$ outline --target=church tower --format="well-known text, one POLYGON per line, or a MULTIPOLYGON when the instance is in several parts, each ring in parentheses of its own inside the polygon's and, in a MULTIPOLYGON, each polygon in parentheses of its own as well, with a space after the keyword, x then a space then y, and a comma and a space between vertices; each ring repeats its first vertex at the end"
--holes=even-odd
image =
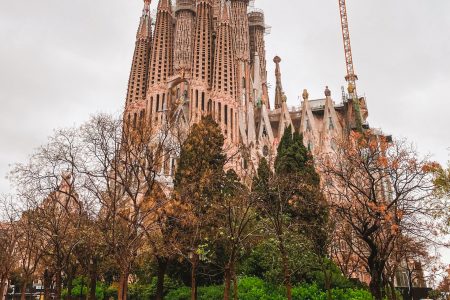
POLYGON ((183 77, 190 77, 192 69, 195 23, 195 16, 196 12, 195 7, 195 0, 177 0, 176 7, 176 14, 175 12, 176 20, 175 36, 174 55, 174 71, 183 77))
POLYGON ((139 27, 137 33, 135 47, 129 80, 125 107, 128 108, 133 103, 145 99, 147 89, 151 47, 152 39, 150 9, 150 0, 145 0, 144 7, 140 21, 139 27))
POLYGON ((249 0, 230 0, 232 20, 231 24, 233 30, 234 46, 236 58, 237 86, 238 93, 237 98, 240 107, 239 112, 239 122, 243 136, 242 135, 243 140, 247 140, 246 131, 247 133, 251 122, 255 123, 254 120, 250 120, 248 113, 250 106, 254 105, 252 101, 251 96, 253 90, 251 86, 250 65, 250 46, 248 14, 247 15, 249 0))
POLYGON ((194 54, 192 72, 191 89, 190 118, 193 123, 198 122, 202 115, 206 114, 206 107, 209 97, 209 90, 211 85, 213 65, 213 4, 212 0, 197 0, 197 11, 196 26, 194 40, 194 54))
POLYGON ((149 109, 151 117, 151 122, 158 122, 162 120, 163 113, 169 106, 168 99, 169 95, 166 86, 166 81, 173 73, 173 65, 174 21, 172 14, 172 6, 170 0, 160 0, 158 6, 153 44, 152 49, 150 70, 149 79, 149 92, 147 96, 149 100, 149 109))
POLYGON ((221 126, 227 140, 236 144, 239 142, 238 135, 239 131, 238 126, 238 110, 239 106, 236 100, 237 87, 236 84, 236 72, 235 63, 236 63, 234 51, 230 51, 233 47, 233 34, 230 21, 230 14, 228 5, 224 4, 221 8, 221 12, 218 25, 216 42, 212 90, 212 100, 208 105, 208 111, 211 111, 216 120, 221 126))
MULTIPOLYGON (((264 37, 266 32, 265 18, 263 12, 259 10, 253 10, 248 14, 249 24, 250 46, 250 50, 251 64, 254 69, 256 67, 255 60, 256 54, 259 58, 259 68, 261 83, 263 87, 263 95, 268 94, 267 81, 267 67, 266 54, 265 41, 264 37)), ((266 106, 270 109, 270 104, 267 100, 266 106)), ((260 99, 255 99, 256 102, 260 99)), ((258 70, 254 70, 255 73, 258 70)))

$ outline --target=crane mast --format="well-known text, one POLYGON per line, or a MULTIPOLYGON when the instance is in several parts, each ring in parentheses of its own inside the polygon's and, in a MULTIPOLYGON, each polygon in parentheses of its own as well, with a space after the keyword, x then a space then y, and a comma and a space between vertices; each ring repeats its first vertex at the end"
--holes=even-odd
POLYGON ((364 131, 363 130, 363 118, 361 112, 360 101, 358 98, 356 88, 356 80, 358 80, 358 76, 355 74, 354 67, 351 44, 346 5, 346 0, 338 0, 339 2, 340 14, 344 47, 346 63, 347 74, 345 78, 348 83, 348 90, 350 98, 351 104, 348 110, 349 129, 355 129, 360 132, 364 131))
POLYGON ((347 74, 345 78, 349 85, 349 91, 351 94, 356 93, 356 81, 358 78, 354 71, 354 67, 352 53, 348 20, 346 5, 346 0, 338 0, 339 2, 340 14, 342 30, 343 39, 345 55, 346 62, 347 74))

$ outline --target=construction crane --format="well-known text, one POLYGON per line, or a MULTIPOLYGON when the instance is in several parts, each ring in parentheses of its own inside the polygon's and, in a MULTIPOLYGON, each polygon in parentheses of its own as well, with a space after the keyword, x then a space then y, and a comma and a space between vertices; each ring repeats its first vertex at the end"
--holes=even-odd
POLYGON ((362 119, 359 100, 357 95, 356 86, 356 80, 358 80, 358 76, 355 74, 354 67, 352 52, 348 20, 346 4, 346 0, 338 0, 339 4, 342 32, 344 47, 346 63, 347 74, 345 78, 348 83, 348 91, 351 99, 353 103, 354 125, 358 131, 362 131, 362 119))

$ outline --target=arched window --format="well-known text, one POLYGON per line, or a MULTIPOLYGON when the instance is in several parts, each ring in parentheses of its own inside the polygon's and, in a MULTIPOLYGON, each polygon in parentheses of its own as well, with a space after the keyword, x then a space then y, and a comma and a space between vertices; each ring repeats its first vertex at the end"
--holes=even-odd
POLYGON ((160 99, 160 95, 158 94, 156 98, 157 99, 156 102, 156 106, 155 109, 157 113, 159 110, 160 99))
POLYGON ((198 90, 195 91, 196 103, 196 107, 198 110, 199 104, 199 99, 198 90))
POLYGON ((207 112, 210 114, 212 113, 212 102, 211 98, 208 102, 207 112))
POLYGON ((151 97, 150 100, 150 113, 154 112, 153 111, 153 97, 151 97))
POLYGON ((233 114, 233 110, 231 107, 230 112, 230 122, 231 130, 230 135, 231 133, 231 139, 233 139, 234 135, 233 136, 234 129, 234 125, 233 118, 234 120, 233 116, 234 118, 233 114))
POLYGON ((201 97, 201 110, 204 111, 205 111, 205 94, 203 91, 201 97))
POLYGON ((228 125, 228 107, 229 106, 225 105, 224 110, 224 121, 225 125, 228 125))

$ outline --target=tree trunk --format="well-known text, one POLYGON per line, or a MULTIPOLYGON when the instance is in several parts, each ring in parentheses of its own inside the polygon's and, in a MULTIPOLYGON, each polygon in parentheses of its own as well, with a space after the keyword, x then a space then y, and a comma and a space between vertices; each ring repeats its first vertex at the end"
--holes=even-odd
POLYGON ((55 278, 55 298, 57 299, 61 299, 62 291, 62 276, 61 269, 59 269, 56 271, 55 278))
POLYGON ((327 300, 332 300, 332 291, 331 287, 332 281, 332 271, 327 268, 325 268, 324 275, 325 283, 325 287, 327 294, 327 300))
POLYGON ((194 255, 194 256, 191 262, 192 267, 191 274, 191 300, 197 300, 197 290, 196 273, 198 265, 198 256, 195 252, 194 255))
POLYGON ((46 269, 44 272, 44 300, 50 300, 51 296, 50 298, 51 290, 50 292, 52 280, 53 275, 46 269))
POLYGON ((167 271, 168 261, 166 258, 161 257, 157 257, 158 267, 157 285, 156 292, 156 300, 163 300, 164 298, 164 282, 166 271, 167 271))
POLYGON ((280 253, 282 257, 283 266, 284 278, 286 290, 286 295, 288 300, 292 300, 292 288, 290 270, 289 266, 289 262, 287 252, 284 246, 284 242, 282 238, 280 236, 279 240, 280 244, 279 247, 280 253))
POLYGON ((226 266, 225 265, 224 282, 224 300, 229 300, 230 298, 230 294, 231 284, 231 274, 230 265, 228 262, 226 266))
POLYGON ((67 280, 67 300, 72 300, 72 295, 73 283, 72 276, 70 275, 67 280))
POLYGON ((127 299, 128 281, 129 276, 129 272, 128 270, 121 272, 120 279, 118 293, 118 300, 125 300, 127 299))
POLYGON ((389 284, 391 295, 392 300, 397 300, 397 296, 394 284, 394 278, 391 278, 391 280, 389 280, 389 284))
POLYGON ((89 295, 88 299, 91 300, 96 300, 96 292, 97 274, 97 264, 96 260, 93 260, 93 264, 91 265, 89 287, 89 295))
POLYGON ((27 282, 28 280, 25 279, 22 285, 21 292, 21 297, 20 299, 22 300, 26 300, 26 296, 27 282))
POLYGON ((234 288, 234 300, 238 300, 239 291, 238 290, 238 281, 235 270, 235 266, 233 264, 232 272, 234 288))
POLYGON ((413 276, 412 272, 408 271, 408 300, 413 300, 413 289, 414 285, 413 280, 413 276))
POLYGON ((382 300, 382 292, 381 288, 382 284, 381 272, 380 272, 376 269, 372 269, 371 272, 371 280, 369 285, 370 291, 375 300, 382 300))
POLYGON ((0 282, 0 300, 1 300, 5 299, 3 298, 5 293, 6 280, 6 276, 2 275, 0 282))

